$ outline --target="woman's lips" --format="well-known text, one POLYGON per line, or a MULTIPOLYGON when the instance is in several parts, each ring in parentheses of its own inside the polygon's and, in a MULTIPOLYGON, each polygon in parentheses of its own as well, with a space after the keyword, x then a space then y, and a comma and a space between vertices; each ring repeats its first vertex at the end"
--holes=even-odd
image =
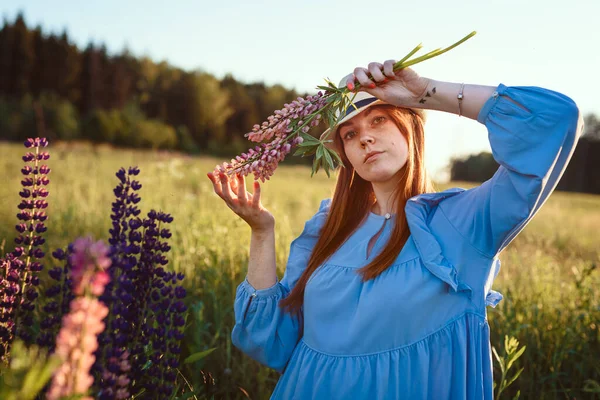
POLYGON ((377 152, 368 157, 365 161, 365 163, 369 163, 372 162, 379 157, 380 154, 382 154, 382 152, 377 152))

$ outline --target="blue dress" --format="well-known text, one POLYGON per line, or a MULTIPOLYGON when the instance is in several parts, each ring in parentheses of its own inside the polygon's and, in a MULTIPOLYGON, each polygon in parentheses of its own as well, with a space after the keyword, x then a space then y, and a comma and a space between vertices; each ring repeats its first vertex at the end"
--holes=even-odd
POLYGON ((253 359, 282 373, 270 399, 300 400, 317 399, 493 399, 492 360, 486 306, 495 306, 503 297, 490 287, 500 268, 499 254, 527 224, 551 194, 571 157, 583 124, 575 103, 565 95, 538 87, 507 87, 500 84, 478 114, 478 121, 487 127, 494 157, 501 166, 490 180, 470 190, 456 188, 437 193, 422 194, 409 199, 405 208, 411 235, 394 263, 376 279, 363 283, 357 271, 380 252, 389 238, 392 225, 389 221, 367 257, 368 240, 382 228, 385 217, 371 213, 346 242, 314 272, 306 286, 303 311, 304 325, 277 306, 278 302, 289 293, 305 268, 327 214, 331 200, 323 200, 317 213, 307 222, 301 235, 292 242, 284 277, 270 288, 255 291, 246 278, 237 288, 234 308, 235 322, 231 336, 233 344, 253 359))

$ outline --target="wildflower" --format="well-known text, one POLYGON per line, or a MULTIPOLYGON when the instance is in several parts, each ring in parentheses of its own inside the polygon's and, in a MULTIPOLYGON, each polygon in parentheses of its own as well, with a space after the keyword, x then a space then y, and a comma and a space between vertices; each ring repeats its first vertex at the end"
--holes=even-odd
MULTIPOLYGON (((157 394, 172 393, 175 381, 170 379, 172 368, 178 361, 178 356, 168 350, 176 350, 182 336, 181 327, 170 327, 171 315, 167 315, 176 292, 183 299, 186 291, 173 283, 183 279, 184 275, 164 272, 163 266, 169 263, 165 254, 171 247, 162 240, 172 237, 165 225, 174 221, 171 215, 160 211, 150 210, 145 217, 141 217, 138 205, 141 199, 137 191, 143 186, 133 178, 141 172, 137 167, 126 169, 122 168, 115 174, 119 181, 113 192, 116 197, 111 209, 110 250, 111 266, 107 271, 111 278, 101 299, 109 308, 109 317, 106 322, 108 329, 98 338, 101 346, 97 352, 97 360, 93 368, 94 375, 98 377, 95 383, 99 399, 127 398, 132 391, 151 390, 157 394), (167 290, 161 293, 160 289, 168 286, 167 290), (159 322, 160 326, 154 327, 155 322, 159 322)), ((173 315, 181 316, 187 309, 183 303, 174 308, 173 315)))
POLYGON ((105 324, 101 321, 108 315, 108 308, 96 298, 103 293, 105 286, 108 282, 106 270, 110 265, 110 260, 108 256, 108 247, 101 242, 93 242, 91 238, 79 238, 73 244, 71 257, 73 281, 73 292, 78 295, 70 304, 70 311, 62 320, 62 327, 57 337, 55 354, 61 357, 63 363, 54 374, 52 383, 47 395, 48 400, 58 399, 67 396, 81 396, 85 399, 93 399, 86 395, 94 380, 90 374, 90 370, 95 361, 94 353, 98 347, 97 335, 104 330, 105 324))
POLYGON ((21 200, 17 207, 19 211, 16 215, 20 222, 15 227, 17 234, 14 241, 17 246, 14 251, 1 260, 5 272, 0 280, 0 338, 0 358, 7 357, 10 351, 10 346, 15 336, 20 338, 27 344, 31 344, 33 340, 33 317, 34 303, 38 296, 36 287, 40 284, 38 273, 44 268, 40 261, 46 254, 38 247, 45 243, 45 239, 40 235, 46 231, 44 222, 48 218, 44 211, 48 206, 46 199, 49 191, 45 188, 50 182, 46 175, 50 173, 50 168, 46 165, 40 165, 39 160, 49 160, 49 153, 40 151, 40 147, 47 147, 48 141, 44 138, 30 138, 25 141, 24 146, 35 151, 27 152, 23 159, 27 164, 20 170, 24 177, 21 182, 23 188, 19 193, 21 200))

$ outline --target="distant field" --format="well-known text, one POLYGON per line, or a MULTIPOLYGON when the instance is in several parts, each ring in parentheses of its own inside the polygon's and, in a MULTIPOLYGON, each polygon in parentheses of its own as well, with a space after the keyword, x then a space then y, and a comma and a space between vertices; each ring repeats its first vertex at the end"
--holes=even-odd
MULTIPOLYGON (((51 147, 50 172, 47 248, 63 247, 79 235, 92 234, 96 239, 108 237, 113 187, 118 183, 114 173, 121 167, 139 166, 143 215, 152 208, 173 214, 170 260, 169 267, 186 274, 185 284, 192 313, 184 347, 186 354, 217 347, 210 357, 181 372, 193 382, 202 381, 200 368, 216 378, 217 398, 241 398, 240 386, 254 399, 267 399, 277 380, 277 374, 251 360, 231 345, 230 334, 233 323, 233 303, 236 287, 245 277, 250 237, 250 228, 229 210, 212 191, 212 185, 205 175, 221 160, 143 151, 130 151, 84 145, 51 147)), ((496 309, 489 309, 493 346, 502 352, 504 334, 514 336, 527 348, 514 369, 525 367, 522 376, 509 388, 506 398, 511 398, 519 388, 523 399, 600 399, 600 393, 585 392, 586 380, 600 381, 600 196, 555 192, 538 215, 501 256, 502 268, 494 286, 505 298, 496 309)), ((310 168, 281 166, 271 181, 263 185, 263 203, 276 217, 277 262, 281 278, 287 258, 290 243, 302 230, 305 221, 315 213, 321 200, 331 196, 335 181, 321 172, 310 179, 310 168)), ((7 239, 6 249, 12 251, 22 164, 21 157, 25 150, 21 145, 0 143, 0 169, 3 183, 0 187, 0 240, 7 239)), ((468 187, 473 185, 457 182, 437 188, 456 186, 468 187)))

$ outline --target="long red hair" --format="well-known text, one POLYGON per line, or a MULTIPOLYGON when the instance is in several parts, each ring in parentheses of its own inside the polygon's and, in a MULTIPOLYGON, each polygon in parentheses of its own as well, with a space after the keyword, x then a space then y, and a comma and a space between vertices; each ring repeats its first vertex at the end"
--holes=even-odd
MULTIPOLYGON (((328 259, 351 235, 369 213, 376 199, 370 182, 363 179, 357 174, 346 156, 341 138, 336 130, 333 136, 344 165, 340 168, 329 212, 310 257, 306 268, 287 297, 281 300, 278 305, 285 310, 298 316, 303 305, 305 286, 314 271, 328 259)), ((408 157, 393 195, 397 206, 395 223, 388 242, 381 252, 370 263, 359 270, 364 282, 375 278, 392 265, 405 244, 410 234, 404 210, 405 203, 409 198, 422 193, 433 191, 433 186, 427 175, 424 163, 424 120, 412 110, 388 105, 375 105, 387 113, 407 140, 408 148, 408 157)))

